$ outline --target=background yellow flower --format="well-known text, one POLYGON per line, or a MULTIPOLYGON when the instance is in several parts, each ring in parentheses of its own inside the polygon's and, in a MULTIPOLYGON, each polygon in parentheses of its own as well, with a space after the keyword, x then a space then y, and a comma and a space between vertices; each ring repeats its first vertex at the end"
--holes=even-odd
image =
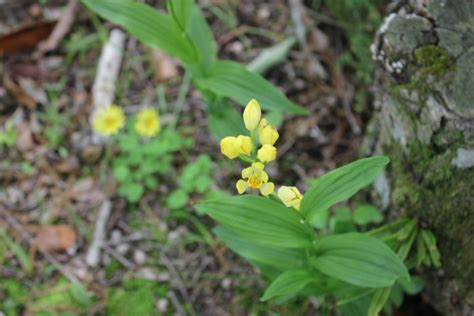
POLYGON ((153 108, 145 108, 139 112, 137 116, 137 121, 135 125, 136 131, 141 135, 146 137, 150 137, 154 136, 159 132, 160 128, 159 113, 153 108))
POLYGON ((120 107, 115 105, 111 105, 106 108, 102 109, 95 113, 92 122, 92 126, 95 131, 100 134, 107 135, 112 135, 117 133, 125 124, 125 117, 123 112, 120 107))

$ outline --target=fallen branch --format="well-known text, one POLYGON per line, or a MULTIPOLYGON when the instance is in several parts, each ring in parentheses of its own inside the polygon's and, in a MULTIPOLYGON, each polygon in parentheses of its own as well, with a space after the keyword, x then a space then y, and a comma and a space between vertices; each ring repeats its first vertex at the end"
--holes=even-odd
POLYGON ((86 262, 89 266, 94 267, 99 263, 100 255, 100 251, 104 243, 105 234, 106 226, 107 222, 110 215, 111 209, 112 204, 111 204, 110 200, 105 200, 102 204, 99 211, 98 217, 95 228, 94 234, 93 241, 88 251, 86 258, 86 262))
POLYGON ((92 120, 94 113, 109 106, 113 103, 115 91, 115 82, 118 76, 122 60, 125 40, 125 35, 120 29, 113 29, 111 32, 108 40, 102 49, 101 55, 98 63, 96 76, 94 82, 92 90, 93 110, 89 119, 92 120))

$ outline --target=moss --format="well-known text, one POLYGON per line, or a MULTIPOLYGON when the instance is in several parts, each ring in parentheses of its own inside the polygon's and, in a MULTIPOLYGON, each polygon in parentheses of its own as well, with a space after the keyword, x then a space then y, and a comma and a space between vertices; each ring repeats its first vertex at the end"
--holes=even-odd
POLYGON ((400 95, 402 90, 417 90, 419 97, 419 99, 424 101, 429 94, 436 91, 432 87, 447 74, 455 70, 456 63, 454 58, 449 55, 442 47, 431 44, 417 48, 414 52, 413 64, 416 71, 411 77, 409 82, 407 83, 396 85, 392 90, 396 95, 400 95))
POLYGON ((392 162, 390 168, 393 191, 392 201, 394 206, 412 218, 416 218, 419 222, 433 230, 438 239, 443 265, 446 270, 460 280, 462 285, 460 289, 464 293, 474 290, 474 284, 468 280, 474 280, 474 241, 470 239, 472 227, 474 227, 474 217, 472 205, 474 205, 474 168, 462 170, 452 167, 450 163, 457 147, 451 146, 442 151, 434 145, 426 145, 418 141, 413 141, 405 148, 393 143, 390 148, 386 148, 386 152, 390 154, 392 162))

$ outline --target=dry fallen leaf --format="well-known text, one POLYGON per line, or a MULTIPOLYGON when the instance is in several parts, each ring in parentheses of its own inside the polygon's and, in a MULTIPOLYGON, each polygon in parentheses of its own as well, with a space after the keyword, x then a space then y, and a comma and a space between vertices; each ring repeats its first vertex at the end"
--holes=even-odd
POLYGON ((12 94, 17 102, 25 106, 29 109, 31 110, 35 108, 36 106, 36 102, 34 98, 30 95, 21 87, 16 83, 7 75, 6 74, 3 78, 3 84, 6 89, 12 94))
POLYGON ((27 25, 0 38, 0 53, 14 53, 34 48, 40 42, 47 38, 48 38, 56 23, 55 21, 44 21, 38 23, 27 25))
POLYGON ((76 240, 76 233, 73 228, 67 225, 52 225, 50 226, 44 226, 40 227, 38 234, 35 240, 36 244, 41 251, 48 252, 61 252, 65 251, 75 244, 76 240))

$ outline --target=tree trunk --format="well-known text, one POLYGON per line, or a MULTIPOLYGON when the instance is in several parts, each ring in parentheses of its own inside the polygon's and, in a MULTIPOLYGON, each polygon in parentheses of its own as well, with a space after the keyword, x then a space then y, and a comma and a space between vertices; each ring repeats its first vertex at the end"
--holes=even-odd
POLYGON ((393 5, 393 11, 385 20, 378 32, 373 48, 373 55, 377 63, 375 112, 366 141, 366 152, 383 153, 391 157, 391 163, 385 175, 377 181, 376 188, 382 205, 394 215, 404 214, 419 220, 420 225, 429 229, 436 235, 443 265, 442 271, 423 271, 428 280, 425 298, 445 315, 474 315, 474 0, 406 0, 393 5))

